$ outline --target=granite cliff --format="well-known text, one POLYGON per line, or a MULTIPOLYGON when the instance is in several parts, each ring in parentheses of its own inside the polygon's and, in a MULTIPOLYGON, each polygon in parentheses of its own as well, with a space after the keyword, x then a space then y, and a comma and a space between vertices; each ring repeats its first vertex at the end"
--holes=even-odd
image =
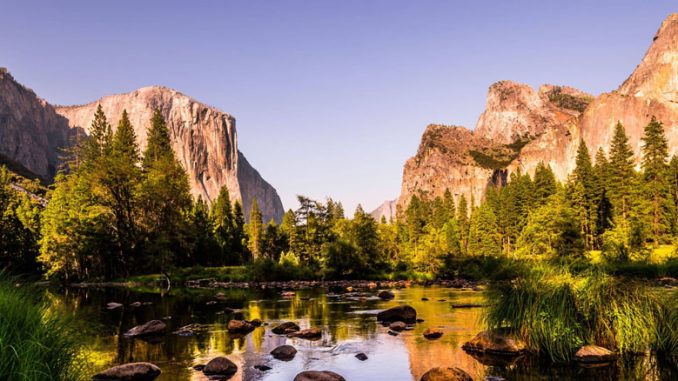
POLYGON ((477 202, 481 200, 488 186, 500 185, 506 182, 511 173, 518 170, 532 174, 540 161, 551 166, 559 180, 564 181, 574 168, 576 151, 581 138, 585 141, 593 156, 600 146, 607 152, 615 123, 622 121, 639 163, 641 156, 641 139, 644 127, 653 115, 663 122, 671 154, 678 152, 678 13, 671 15, 662 23, 642 61, 626 81, 616 90, 596 97, 566 86, 543 85, 536 91, 529 86, 508 81, 501 81, 490 86, 485 110, 481 115, 473 131, 459 126, 430 125, 425 130, 417 153, 405 163, 401 191, 397 205, 402 210, 414 194, 430 197, 441 195, 448 187, 457 198, 462 195, 477 202))
POLYGON ((154 109, 158 108, 166 119, 173 148, 178 159, 188 174, 192 194, 211 202, 216 198, 221 187, 226 186, 232 199, 241 199, 247 217, 252 200, 256 196, 265 219, 281 220, 284 210, 275 189, 260 176, 238 149, 235 117, 197 101, 175 90, 159 86, 145 87, 129 93, 107 96, 89 104, 77 106, 52 106, 15 81, 6 71, 0 72, 0 155, 10 164, 26 169, 44 179, 51 179, 59 162, 59 151, 71 145, 73 134, 86 132, 92 120, 96 107, 100 104, 112 125, 116 126, 123 109, 127 110, 142 149, 146 146, 147 130, 154 109))

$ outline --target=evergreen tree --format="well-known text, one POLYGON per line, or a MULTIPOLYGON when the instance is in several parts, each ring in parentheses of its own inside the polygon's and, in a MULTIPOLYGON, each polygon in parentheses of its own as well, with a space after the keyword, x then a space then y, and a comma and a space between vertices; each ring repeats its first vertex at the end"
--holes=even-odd
POLYGON ((469 230, 469 234, 468 251, 470 255, 477 256, 495 256, 501 254, 501 237, 498 232, 497 225, 497 220, 493 209, 486 203, 482 203, 479 207, 474 209, 471 219, 471 226, 469 230))
POLYGON ((550 196, 556 193, 557 188, 555 176, 550 167, 541 162, 539 162, 535 170, 533 187, 534 191, 534 199, 533 199, 537 206, 544 205, 550 196))
POLYGON ((624 219, 630 218, 632 203, 633 191, 635 184, 635 176, 633 156, 633 152, 628 142, 628 139, 622 124, 618 122, 615 127, 610 150, 609 165, 609 196, 615 214, 619 215, 624 219))
POLYGON ((447 214, 446 221, 448 221, 456 218, 456 213, 455 204, 452 193, 449 189, 446 189, 443 195, 443 206, 446 213, 447 214))
POLYGON ((678 229, 678 158, 674 154, 671 158, 669 165, 669 181, 673 197, 674 209, 677 210, 673 223, 675 233, 678 229))
POLYGON ((596 181, 589 151, 584 141, 581 139, 578 149, 576 159, 576 165, 569 188, 569 195, 575 210, 579 218, 581 233, 584 238, 585 247, 589 250, 595 249, 597 242, 597 211, 598 207, 596 191, 595 187, 596 181))
POLYGON ((457 218, 459 231, 461 250, 463 254, 467 253, 469 230, 470 226, 469 221, 469 214, 467 201, 463 193, 460 197, 457 210, 457 218))
POLYGON ((593 169, 595 182, 594 188, 596 207, 596 225, 597 247, 601 247, 601 235, 612 226, 613 215, 612 214, 612 205, 609 199, 608 188, 609 190, 609 162, 601 147, 596 154, 595 165, 593 169))
POLYGON ((233 223, 234 227, 233 234, 233 246, 232 251, 241 263, 248 256, 246 252, 247 242, 247 238, 245 232, 245 221, 243 209, 240 200, 236 200, 233 205, 233 223))
POLYGON ((187 242, 188 220, 192 202, 187 174, 175 157, 169 141, 169 132, 160 111, 156 109, 151 121, 146 149, 143 155, 143 164, 144 178, 139 188, 139 197, 143 223, 146 235, 145 248, 146 254, 142 265, 152 268, 146 270, 166 271, 173 266, 175 261, 182 262, 182 256, 191 252, 187 242))
POLYGON ((94 118, 88 130, 89 136, 87 137, 80 153, 81 159, 88 164, 92 164, 97 163, 99 159, 105 156, 110 148, 112 137, 112 130, 100 104, 99 104, 95 113, 94 118))
POLYGON ((199 197, 193 206, 191 214, 191 227, 192 231, 191 238, 191 265, 212 266, 217 266, 224 265, 220 255, 221 251, 213 233, 214 229, 213 223, 210 217, 207 203, 203 201, 202 197, 199 197))
POLYGON ((675 214, 675 206, 673 202, 673 194, 670 183, 667 163, 668 155, 668 144, 664 134, 663 124, 652 117, 651 122, 645 127, 643 139, 643 157, 642 161, 643 179, 643 194, 647 203, 647 207, 644 213, 651 227, 651 237, 655 246, 665 239, 672 231, 675 214))
POLYGON ((263 228, 262 214, 259 208, 256 197, 254 197, 252 203, 250 210, 250 218, 247 226, 248 244, 248 248, 254 260, 257 260, 262 254, 263 228))
POLYGON ((220 248, 220 253, 218 262, 222 265, 233 265, 241 262, 240 253, 236 254, 233 251, 236 245, 235 220, 228 190, 225 186, 220 189, 218 196, 212 206, 210 213, 210 218, 212 222, 213 230, 216 241, 220 248))

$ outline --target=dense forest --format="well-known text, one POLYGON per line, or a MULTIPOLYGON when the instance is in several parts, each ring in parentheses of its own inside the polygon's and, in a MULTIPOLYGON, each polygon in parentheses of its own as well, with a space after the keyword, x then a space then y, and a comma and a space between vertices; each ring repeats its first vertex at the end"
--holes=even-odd
POLYGON ((601 261, 616 263, 648 261, 653 249, 672 244, 678 232, 678 158, 670 157, 662 123, 653 117, 644 130, 641 167, 637 168, 623 125, 617 123, 608 155, 600 146, 593 161, 588 148, 582 140, 577 153, 576 167, 565 184, 559 184, 549 166, 540 163, 533 176, 515 171, 504 186, 490 187, 481 203, 461 196, 456 200, 448 189, 442 197, 413 196, 406 210, 401 210, 396 221, 376 221, 359 206, 348 219, 340 202, 329 199, 322 202, 299 196, 299 209, 287 211, 281 224, 263 220, 255 198, 246 224, 242 205, 223 189, 210 206, 204 199, 193 200, 189 192, 188 178, 171 149, 168 129, 159 111, 151 118, 147 148, 141 152, 127 113, 123 112, 115 132, 99 106, 87 136, 66 154, 67 160, 49 189, 13 174, 3 167, 0 172, 0 265, 18 273, 32 273, 65 280, 91 280, 118 279, 140 274, 169 273, 178 268, 247 265, 255 278, 355 278, 479 276, 469 272, 469 261, 504 259, 561 259, 576 260, 597 252, 601 261))

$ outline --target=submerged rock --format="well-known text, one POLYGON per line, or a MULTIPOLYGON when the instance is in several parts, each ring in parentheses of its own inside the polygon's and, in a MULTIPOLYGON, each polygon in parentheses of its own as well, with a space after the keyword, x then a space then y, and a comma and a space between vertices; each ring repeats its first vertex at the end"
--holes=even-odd
POLYGON ((338 374, 330 371, 305 371, 296 375, 293 381, 345 381, 345 378, 338 374))
POLYGON ((525 343, 514 335, 509 329, 503 328, 493 329, 481 332, 461 347, 468 352, 484 353, 500 355, 518 355, 524 353, 526 349, 525 343))
POLYGON ((377 321, 384 321, 393 322, 400 321, 406 323, 412 324, 416 322, 416 310, 412 307, 408 305, 402 305, 385 310, 377 314, 377 321))
POLYGON ((229 376, 235 374, 237 371, 237 365, 227 358, 222 356, 213 359, 208 362, 203 369, 203 374, 208 375, 229 376))
POLYGON ((292 322, 286 322, 279 325, 272 329, 273 334, 289 334, 293 332, 296 332, 300 330, 300 328, 296 323, 292 322))
POLYGON ((137 326, 131 329, 125 333, 125 336, 130 337, 135 337, 155 335, 160 335, 165 333, 166 328, 166 324, 159 320, 153 320, 141 325, 137 326))
POLYGON ((438 329, 432 328, 428 328, 423 332, 423 336, 427 339, 432 340, 440 338, 443 334, 443 331, 438 329))
POLYGON ((301 330, 297 332, 289 333, 289 337, 305 339, 310 340, 317 340, 321 338, 322 336, 322 330, 318 328, 308 328, 310 329, 301 330))
POLYGON ((130 363, 117 366, 107 369, 100 373, 93 376, 93 380, 98 381, 109 380, 132 381, 150 381, 155 379, 161 374, 161 370, 154 364, 143 362, 137 363, 130 363))
POLYGON ((575 354, 575 360, 584 363, 601 363, 614 361, 617 357, 615 353, 605 348, 599 346, 591 345, 585 345, 578 350, 575 354))
POLYGON ((274 358, 283 361, 290 361, 296 356, 297 350, 293 347, 289 345, 283 345, 274 349, 270 353, 274 358))
POLYGON ((255 327, 259 327, 263 324, 261 320, 256 318, 251 320, 250 319, 249 324, 250 324, 255 327))
POLYGON ((421 377, 421 381, 473 381, 472 377, 462 369, 454 367, 437 367, 429 370, 421 377))

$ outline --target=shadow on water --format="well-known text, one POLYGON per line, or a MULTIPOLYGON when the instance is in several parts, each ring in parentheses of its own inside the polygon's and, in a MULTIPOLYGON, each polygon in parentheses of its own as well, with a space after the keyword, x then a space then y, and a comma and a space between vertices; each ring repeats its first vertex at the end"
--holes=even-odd
POLYGON ((165 295, 158 290, 137 290, 122 288, 89 288, 46 291, 53 307, 89 323, 87 351, 97 371, 124 362, 147 361, 157 364, 164 372, 157 380, 207 380, 205 376, 192 368, 220 355, 226 355, 240 367, 231 380, 291 380, 300 371, 309 369, 334 371, 353 381, 417 380, 429 369, 436 366, 459 366, 479 381, 488 376, 503 377, 508 380, 659 380, 676 378, 676 372, 653 357, 626 359, 607 367, 585 368, 574 366, 556 366, 525 357, 511 360, 473 357, 462 350, 460 346, 481 330, 481 308, 452 308, 452 304, 481 304, 485 302, 483 293, 446 288, 417 286, 394 291, 397 297, 390 301, 382 301, 370 296, 338 297, 318 289, 297 291, 293 297, 283 298, 279 291, 268 289, 220 289, 214 290, 174 289, 165 295), (376 322, 376 311, 403 303, 411 304, 425 321, 396 336, 388 335, 388 329, 376 322), (319 327, 323 329, 323 338, 316 341, 289 338, 273 334, 271 330, 276 324, 286 320, 296 321, 302 328, 319 327), (168 325, 168 333, 157 340, 126 339, 123 334, 132 327, 155 319, 163 320, 168 325), (229 335, 225 327, 230 319, 256 319, 267 323, 244 337, 229 335), (284 362, 273 359, 268 353, 281 344, 291 344, 300 351, 292 361, 284 362), (188 324, 198 324, 204 329, 191 336, 183 336, 171 333, 188 324), (426 328, 439 328, 445 333, 439 340, 427 340, 421 335, 426 328), (106 304, 110 302, 122 303, 124 308, 107 311, 106 304), (254 365, 267 365, 273 369, 266 372, 255 369, 254 365), (367 361, 356 360, 355 355, 362 352, 368 355, 367 361), (131 307, 134 302, 141 302, 141 307, 131 307))

